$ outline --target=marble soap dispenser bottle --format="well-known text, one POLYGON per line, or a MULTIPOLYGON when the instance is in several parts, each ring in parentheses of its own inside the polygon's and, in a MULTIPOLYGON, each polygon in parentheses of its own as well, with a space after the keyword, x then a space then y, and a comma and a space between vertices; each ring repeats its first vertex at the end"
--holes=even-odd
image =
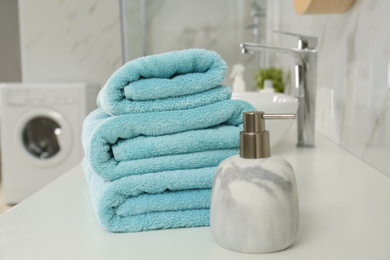
POLYGON ((210 211, 210 227, 215 240, 223 247, 230 250, 243 253, 268 253, 282 250, 290 246, 295 240, 298 231, 299 215, 298 195, 295 177, 293 169, 287 161, 277 156, 270 156, 269 132, 265 130, 265 119, 294 118, 294 114, 277 115, 273 114, 268 115, 261 111, 244 113, 244 128, 240 135, 240 154, 226 159, 218 166, 214 179, 210 211))

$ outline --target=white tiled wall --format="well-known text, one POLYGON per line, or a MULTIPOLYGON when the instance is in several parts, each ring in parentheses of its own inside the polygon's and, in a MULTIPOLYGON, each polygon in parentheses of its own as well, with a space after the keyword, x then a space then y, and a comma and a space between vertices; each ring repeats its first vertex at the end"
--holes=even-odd
MULTIPOLYGON (((319 15, 297 15, 294 10, 292 1, 280 0, 275 0, 267 2, 274 10, 274 24, 278 25, 276 29, 315 36, 319 37, 318 77, 317 116, 317 130, 360 158, 390 176, 390 36, 388 27, 390 23, 390 1, 384 0, 356 1, 352 8, 343 14, 319 15)), ((291 44, 291 39, 279 36, 280 43, 286 45, 291 44)))
POLYGON ((119 1, 103 0, 99 1, 89 0, 78 1, 74 0, 36 0, 32 1, 26 0, 19 0, 20 31, 21 41, 22 79, 26 82, 58 82, 81 81, 102 86, 113 72, 121 66, 121 41, 119 15, 119 1))

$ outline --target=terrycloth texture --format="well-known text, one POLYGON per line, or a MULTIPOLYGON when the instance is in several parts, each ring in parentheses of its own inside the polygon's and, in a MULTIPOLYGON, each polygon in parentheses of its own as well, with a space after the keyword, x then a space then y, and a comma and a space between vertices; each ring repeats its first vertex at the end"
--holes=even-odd
POLYGON ((188 109, 206 105, 225 100, 230 99, 231 92, 229 87, 220 85, 225 76, 227 66, 225 62, 218 54, 213 51, 198 49, 189 49, 142 57, 131 61, 127 63, 117 70, 109 79, 98 95, 98 106, 108 114, 113 115, 133 113, 140 113, 158 111, 165 111, 181 109, 188 109))
POLYGON ((194 130, 167 135, 159 136, 140 136, 132 139, 120 140, 112 146, 113 155, 116 161, 121 161, 147 158, 177 154, 194 153, 219 149, 236 149, 239 145, 239 141, 238 137, 242 129, 242 125, 237 126, 225 125, 219 125, 219 126, 203 129, 194 130))
POLYGON ((143 57, 127 63, 114 73, 100 92, 98 98, 98 108, 84 120, 82 139, 84 150, 86 155, 82 163, 90 188, 90 193, 95 212, 101 224, 111 232, 134 232, 159 229, 204 226, 209 225, 209 212, 212 184, 216 167, 221 161, 238 153, 239 133, 242 129, 243 112, 255 110, 248 102, 237 100, 230 100, 231 94, 230 87, 220 85, 226 74, 226 64, 216 52, 198 49, 193 49, 143 57))
POLYGON ((124 177, 118 180, 112 181, 105 180, 94 172, 90 167, 87 160, 84 159, 82 165, 90 187, 90 192, 94 209, 100 223, 108 230, 114 232, 134 232, 159 229, 188 227, 209 226, 209 212, 211 193, 211 188, 216 167, 162 172, 124 177))
POLYGON ((217 166, 224 159, 238 153, 238 145, 232 148, 228 141, 221 145, 217 143, 205 144, 204 149, 196 144, 199 140, 194 138, 183 147, 179 144, 171 146, 169 135, 181 133, 184 137, 186 131, 203 131, 207 129, 211 131, 218 131, 221 137, 231 138, 232 132, 237 132, 235 139, 238 140, 238 134, 242 126, 242 114, 246 111, 253 111, 254 109, 249 103, 239 100, 228 100, 188 110, 183 110, 137 114, 132 114, 110 117, 99 108, 89 115, 84 122, 82 139, 85 153, 91 167, 95 173, 108 180, 115 180, 122 177, 157 172, 209 167, 217 166), (124 140, 133 139, 142 136, 164 136, 168 139, 159 139, 161 145, 167 147, 156 157, 146 157, 142 149, 135 149, 129 157, 122 154, 116 159, 113 152, 113 146, 120 144, 124 140), (232 131, 221 126, 231 126, 237 128, 232 131), (179 152, 174 151, 179 146, 179 152))

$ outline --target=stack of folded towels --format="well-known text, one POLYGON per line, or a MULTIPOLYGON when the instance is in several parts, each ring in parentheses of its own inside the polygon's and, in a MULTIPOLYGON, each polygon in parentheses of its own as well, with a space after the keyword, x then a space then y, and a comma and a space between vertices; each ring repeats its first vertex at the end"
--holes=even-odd
POLYGON ((212 184, 216 167, 225 158, 238 154, 239 134, 242 129, 242 112, 255 110, 249 103, 238 100, 232 100, 230 87, 221 85, 226 73, 226 64, 218 54, 212 51, 197 49, 191 49, 143 57, 129 62, 116 71, 109 79, 100 92, 97 101, 99 108, 88 115, 84 122, 82 139, 85 155, 82 165, 88 181, 93 206, 100 223, 108 230, 114 232, 134 232, 159 229, 204 226, 209 225, 209 212, 212 184))

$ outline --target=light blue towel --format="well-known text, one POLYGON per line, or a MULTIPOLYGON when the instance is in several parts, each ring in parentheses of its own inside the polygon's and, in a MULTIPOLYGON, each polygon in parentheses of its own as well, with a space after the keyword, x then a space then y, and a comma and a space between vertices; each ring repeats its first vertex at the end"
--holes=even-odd
POLYGON ((124 140, 119 140, 116 144, 112 145, 113 158, 117 161, 122 161, 140 159, 170 155, 193 153, 222 149, 236 149, 239 145, 239 136, 242 129, 242 125, 235 126, 233 125, 217 125, 219 126, 202 129, 187 131, 168 135, 158 136, 141 136, 124 140))
POLYGON ((115 180, 122 177, 156 172, 200 168, 216 166, 223 160, 238 153, 238 134, 242 126, 242 116, 243 112, 256 110, 249 103, 239 100, 228 100, 188 110, 183 110, 123 115, 110 117, 100 109, 94 111, 84 120, 82 139, 85 153, 91 167, 95 173, 108 180, 115 180), (161 146, 165 146, 164 151, 156 151, 158 156, 145 158, 145 152, 138 148, 132 151, 133 155, 127 157, 122 154, 118 160, 114 157, 113 148, 124 140, 134 139, 143 136, 166 136, 191 131, 204 131, 207 127, 210 131, 214 130, 220 134, 220 139, 224 137, 231 138, 233 132, 237 133, 233 141, 237 146, 231 147, 232 142, 226 142, 222 145, 205 142, 203 147, 195 144, 198 140, 194 139, 183 147, 178 143, 172 146, 169 138, 163 138, 159 139, 161 146), (221 126, 231 126, 237 128, 229 131, 221 126), (179 148, 179 154, 174 150, 179 148))
POLYGON ((216 52, 202 49, 189 49, 142 57, 131 61, 127 63, 117 70, 109 79, 98 95, 98 106, 110 115, 114 115, 132 113, 140 113, 158 111, 165 111, 181 109, 188 109, 206 105, 224 100, 230 99, 231 92, 229 87, 220 85, 225 76, 227 67, 225 62, 216 52))
POLYGON ((88 163, 88 160, 84 159, 82 165, 90 187, 90 193, 93 206, 98 219, 102 226, 112 232, 136 232, 149 230, 175 228, 205 226, 209 225, 209 212, 211 193, 211 188, 216 167, 162 172, 124 177, 118 180, 112 181, 107 181, 92 171, 88 163))

